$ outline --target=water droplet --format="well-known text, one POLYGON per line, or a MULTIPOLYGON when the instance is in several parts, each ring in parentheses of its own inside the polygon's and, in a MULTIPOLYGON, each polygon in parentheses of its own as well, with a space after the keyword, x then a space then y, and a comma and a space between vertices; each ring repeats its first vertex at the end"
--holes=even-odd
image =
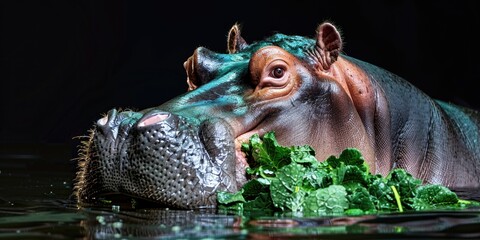
POLYGON ((116 212, 120 212, 120 206, 116 205, 112 205, 112 211, 116 212))

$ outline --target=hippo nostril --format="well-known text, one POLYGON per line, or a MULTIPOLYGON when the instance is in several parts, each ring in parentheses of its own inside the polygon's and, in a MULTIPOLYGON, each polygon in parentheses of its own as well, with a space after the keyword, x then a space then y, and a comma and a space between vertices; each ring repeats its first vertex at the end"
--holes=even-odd
POLYGON ((170 114, 169 113, 159 112, 142 119, 138 124, 138 127, 143 127, 156 124, 160 122, 162 122, 170 116, 170 114))
POLYGON ((118 128, 117 117, 118 113, 116 109, 110 109, 112 110, 108 111, 107 115, 101 118, 96 122, 97 128, 97 133, 101 133, 101 135, 105 137, 110 138, 116 139, 116 138, 118 134, 118 128))

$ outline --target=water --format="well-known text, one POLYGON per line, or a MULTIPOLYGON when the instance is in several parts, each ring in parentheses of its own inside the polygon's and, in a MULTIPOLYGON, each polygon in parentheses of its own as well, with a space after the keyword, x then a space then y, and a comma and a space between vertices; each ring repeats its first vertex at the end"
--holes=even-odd
MULTIPOLYGON (((79 209, 71 197, 75 167, 74 162, 68 158, 70 154, 68 147, 62 146, 3 146, 0 150, 0 238, 5 239, 288 239, 293 238, 350 239, 480 239, 480 209, 470 209, 459 211, 444 211, 373 215, 350 217, 317 217, 313 218, 286 216, 270 216, 255 212, 245 216, 215 212, 215 210, 189 211, 161 209, 128 209, 122 206, 103 206, 79 209)), ((478 192, 464 191, 458 194, 468 199, 478 200, 478 192)))

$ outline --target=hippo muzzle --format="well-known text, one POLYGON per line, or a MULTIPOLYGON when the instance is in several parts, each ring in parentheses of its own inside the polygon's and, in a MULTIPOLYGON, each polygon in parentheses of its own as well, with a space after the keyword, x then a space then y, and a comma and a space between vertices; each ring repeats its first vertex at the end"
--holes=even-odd
POLYGON ((79 172, 78 178, 85 183, 77 191, 78 198, 85 203, 94 202, 98 196, 109 194, 120 193, 134 197, 148 200, 167 206, 177 208, 199 208, 216 206, 216 190, 236 191, 237 187, 235 176, 235 155, 232 131, 226 121, 219 119, 210 119, 202 122, 159 110, 154 110, 144 113, 130 111, 118 112, 113 108, 107 115, 96 122, 89 140, 85 143, 83 155, 83 171, 79 172))

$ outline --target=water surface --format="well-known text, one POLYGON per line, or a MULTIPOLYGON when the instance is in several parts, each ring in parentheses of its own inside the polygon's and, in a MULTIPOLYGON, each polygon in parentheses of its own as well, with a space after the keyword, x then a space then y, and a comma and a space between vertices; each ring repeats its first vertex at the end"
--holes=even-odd
MULTIPOLYGON (((420 212, 355 216, 318 217, 274 216, 258 213, 250 213, 241 215, 222 213, 212 209, 191 211, 156 208, 133 209, 122 206, 98 206, 90 208, 78 208, 71 195, 75 172, 75 161, 71 159, 71 149, 67 146, 43 145, 27 145, 18 146, 10 145, 0 147, 0 238, 7 239, 288 239, 292 238, 339 239, 480 239, 480 209, 475 208, 458 211, 450 211, 420 212)), ((478 191, 464 191, 458 193, 462 198, 480 200, 478 191)))

